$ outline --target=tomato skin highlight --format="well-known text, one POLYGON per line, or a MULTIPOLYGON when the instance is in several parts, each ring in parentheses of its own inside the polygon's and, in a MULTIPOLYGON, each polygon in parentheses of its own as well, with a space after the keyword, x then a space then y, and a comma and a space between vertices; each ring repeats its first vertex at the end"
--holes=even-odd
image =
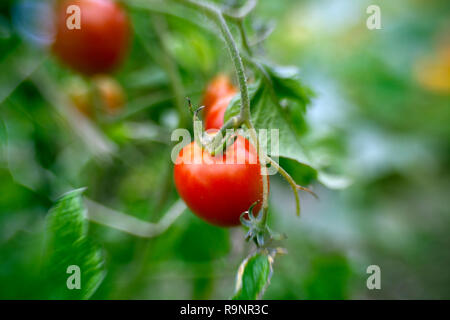
POLYGON ((228 76, 223 74, 219 74, 214 78, 211 81, 208 85, 205 91, 204 97, 202 103, 203 106, 205 106, 204 114, 207 115, 214 104, 220 99, 231 94, 234 95, 237 91, 236 87, 232 84, 228 76))
POLYGON ((92 75, 102 73, 108 73, 117 68, 124 59, 128 51, 131 35, 131 29, 128 17, 123 9, 114 0, 64 0, 56 5, 55 19, 56 31, 55 39, 52 46, 52 51, 64 64, 81 73, 87 75, 92 75), (65 12, 70 5, 76 5, 80 7, 81 13, 81 29, 75 29, 69 30, 66 24, 66 21, 70 15, 65 12))
POLYGON ((240 224, 240 217, 243 212, 247 211, 253 203, 258 202, 253 212, 258 212, 261 207, 263 195, 263 186, 260 165, 256 150, 250 142, 242 136, 238 136, 234 144, 227 149, 223 155, 212 156, 195 142, 193 142, 182 149, 179 154, 174 168, 174 177, 176 189, 189 208, 199 217, 211 224, 223 227, 236 226, 240 224), (225 163, 228 161, 235 160, 232 164, 225 163))

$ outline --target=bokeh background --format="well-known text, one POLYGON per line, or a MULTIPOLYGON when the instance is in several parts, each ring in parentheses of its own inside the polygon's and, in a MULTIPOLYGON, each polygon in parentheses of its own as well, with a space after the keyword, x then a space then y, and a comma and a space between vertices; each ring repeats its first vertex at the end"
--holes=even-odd
MULTIPOLYGON (((317 93, 306 114, 308 129, 303 141, 321 161, 345 174, 347 178, 333 183, 341 189, 332 189, 311 181, 320 201, 301 193, 302 217, 296 217, 294 199, 286 182, 277 176, 271 177, 270 227, 289 236, 283 243, 289 253, 276 259, 271 283, 263 297, 268 299, 450 299, 450 214, 449 210, 450 100, 450 2, 445 0, 373 1, 358 0, 260 1, 247 22, 249 28, 273 29, 273 33, 255 50, 279 64, 299 66, 304 81, 317 93), (366 9, 372 3, 381 7, 382 30, 368 30, 366 9), (381 290, 368 290, 366 268, 373 264, 381 267, 381 290)), ((98 114, 88 130, 64 116, 70 89, 85 86, 86 80, 58 63, 46 50, 52 35, 46 19, 38 19, 48 13, 47 2, 2 0, 0 4, 0 299, 45 299, 53 296, 43 289, 41 264, 45 217, 56 198, 72 188, 87 187, 84 195, 103 205, 148 221, 156 222, 178 198, 172 180, 170 132, 178 125, 178 116, 165 57, 170 56, 176 61, 185 93, 197 105, 206 83, 219 72, 234 74, 225 46, 206 18, 191 17, 164 3, 152 1, 122 1, 132 19, 134 34, 130 56, 114 76, 126 94, 126 106, 116 115, 98 114), (164 24, 164 28, 155 29, 155 22, 164 24), (115 157, 104 156, 111 149, 115 157)), ((103 247, 106 275, 92 299, 227 299, 233 294, 236 269, 253 247, 243 241, 244 230, 212 227, 186 211, 161 237, 143 239, 90 222, 88 235, 103 247)), ((304 172, 293 169, 295 179, 305 181, 304 172)), ((227 1, 226 5, 238 5, 241 1, 227 1)))

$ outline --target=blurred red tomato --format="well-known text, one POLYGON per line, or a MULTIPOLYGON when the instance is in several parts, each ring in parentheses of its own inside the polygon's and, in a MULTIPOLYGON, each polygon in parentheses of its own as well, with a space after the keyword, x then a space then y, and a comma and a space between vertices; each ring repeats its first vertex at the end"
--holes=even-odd
POLYGON ((124 10, 114 0, 65 0, 58 3, 56 7, 56 34, 52 49, 55 55, 65 64, 77 71, 86 75, 90 75, 109 72, 115 69, 124 59, 129 48, 130 36, 130 22, 124 10), (81 19, 80 29, 69 29, 67 26, 67 19, 71 16, 66 12, 67 8, 72 5, 80 7, 81 19))
POLYGON ((205 117, 205 130, 214 129, 220 129, 224 123, 224 116, 228 105, 234 96, 234 92, 218 99, 210 108, 208 112, 205 117))
POLYGON ((213 79, 208 85, 205 92, 202 104, 205 108, 204 112, 206 116, 210 109, 217 101, 217 100, 221 98, 237 92, 237 90, 231 82, 228 76, 221 74, 213 79))

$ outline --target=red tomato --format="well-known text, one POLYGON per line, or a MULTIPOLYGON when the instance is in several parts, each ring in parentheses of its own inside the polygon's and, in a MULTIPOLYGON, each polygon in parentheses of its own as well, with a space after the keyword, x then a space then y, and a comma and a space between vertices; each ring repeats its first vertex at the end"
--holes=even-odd
POLYGON ((130 24, 127 16, 123 9, 113 0, 64 0, 57 5, 56 10, 56 34, 52 49, 55 55, 64 63, 79 72, 88 75, 110 72, 120 64, 125 57, 129 47, 130 37, 130 24), (80 7, 81 15, 81 22, 80 29, 69 29, 66 23, 71 14, 65 13, 69 5, 76 5, 80 7))
POLYGON ((195 142, 193 142, 181 150, 176 162, 174 170, 175 185, 179 194, 186 204, 197 216, 214 225, 226 227, 240 225, 240 215, 247 210, 254 202, 259 201, 252 212, 258 212, 261 207, 263 192, 263 185, 259 161, 255 148, 243 136, 238 136, 234 144, 221 155, 212 156, 195 142))
POLYGON ((224 123, 224 116, 228 105, 234 96, 234 92, 223 97, 218 99, 210 108, 208 112, 205 117, 205 130, 214 129, 220 129, 224 123))
POLYGON ((209 84, 205 92, 202 104, 205 106, 204 114, 207 115, 211 107, 215 104, 217 100, 223 97, 232 94, 236 94, 237 90, 231 82, 228 76, 221 74, 213 79, 209 84))

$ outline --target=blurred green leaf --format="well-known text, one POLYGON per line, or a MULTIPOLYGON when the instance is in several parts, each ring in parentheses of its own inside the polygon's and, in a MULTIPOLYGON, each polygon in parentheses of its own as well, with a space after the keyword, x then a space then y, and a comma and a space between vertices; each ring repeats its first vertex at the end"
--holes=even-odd
POLYGON ((175 251, 183 260, 195 262, 205 262, 220 258, 229 253, 230 249, 229 231, 227 229, 218 227, 208 224, 196 217, 191 213, 186 224, 186 228, 184 232, 180 237, 175 247, 175 251))
POLYGON ((95 291, 102 281, 105 274, 103 254, 99 246, 92 242, 87 236, 87 223, 84 216, 85 209, 82 203, 82 194, 85 189, 79 189, 70 192, 63 196, 55 205, 51 210, 47 218, 46 265, 47 278, 49 294, 49 298, 58 299, 88 299, 95 291), (75 265, 79 267, 81 271, 81 289, 68 290, 66 282, 70 275, 65 272, 70 265, 75 265))
MULTIPOLYGON (((249 94, 252 112, 252 119, 256 129, 267 129, 267 150, 269 155, 274 158, 281 158, 280 163, 287 164, 285 170, 292 175, 297 183, 307 185, 316 179, 329 188, 337 189, 344 188, 351 184, 351 179, 341 175, 326 173, 318 161, 323 152, 307 153, 307 149, 301 142, 301 136, 304 131, 302 127, 305 123, 304 114, 313 94, 311 90, 303 85, 300 80, 298 69, 289 67, 264 67, 270 76, 272 88, 265 82, 259 81, 249 86, 249 94), (279 149, 272 150, 272 144, 271 129, 278 130, 279 144, 279 149), (294 103, 283 104, 281 100, 290 98, 294 103), (277 102, 274 99, 271 90, 274 90, 277 102)), ((241 101, 240 94, 237 94, 230 103, 225 114, 225 121, 239 114, 241 101)))
POLYGON ((349 283, 351 278, 352 272, 351 266, 349 264, 346 257, 338 253, 334 254, 328 254, 315 257, 311 264, 310 269, 305 278, 303 284, 306 296, 306 299, 348 299, 349 283))

